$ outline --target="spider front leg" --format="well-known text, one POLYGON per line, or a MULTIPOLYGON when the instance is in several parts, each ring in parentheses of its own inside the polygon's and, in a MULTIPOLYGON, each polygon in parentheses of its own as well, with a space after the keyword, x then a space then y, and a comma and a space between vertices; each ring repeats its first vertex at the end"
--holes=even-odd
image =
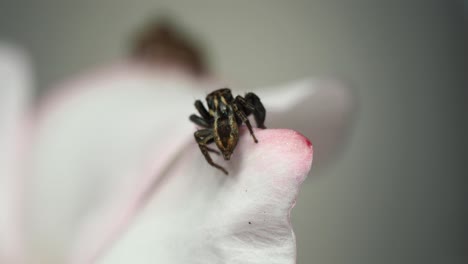
POLYGON ((188 118, 195 124, 205 128, 210 128, 211 126, 211 124, 210 120, 207 120, 194 114, 193 114, 188 118))
MULTIPOLYGON (((233 108, 236 115, 241 121, 241 122, 245 123, 250 133, 253 138, 255 143, 258 143, 258 141, 255 136, 251 125, 249 120, 245 114, 241 109, 237 103, 235 101, 233 105, 233 108)), ((239 96, 234 99, 237 100, 239 96)))
POLYGON ((195 103, 195 107, 202 117, 207 120, 212 120, 213 118, 206 109, 203 104, 200 100, 196 100, 195 103))
POLYGON ((266 129, 265 125, 264 127, 264 123, 266 116, 266 111, 258 96, 256 94, 252 93, 247 93, 245 96, 245 101, 253 107, 252 113, 253 113, 255 120, 257 124, 257 127, 264 129, 266 129))
POLYGON ((267 129, 265 128, 264 123, 266 115, 266 111, 263 105, 258 97, 253 93, 247 93, 245 98, 238 96, 235 98, 235 102, 242 107, 246 116, 247 116, 253 113, 256 122, 258 127, 263 129, 267 129))
POLYGON ((247 116, 253 113, 258 128, 266 129, 264 123, 266 115, 266 111, 258 96, 253 93, 247 93, 245 99, 241 96, 237 96, 234 101, 234 105, 236 105, 236 112, 237 116, 241 119, 241 121, 245 123, 249 130, 256 143, 258 142, 254 135, 252 128, 247 116), (242 109, 243 111, 239 110, 242 109))
POLYGON ((199 130, 194 133, 194 136, 198 144, 200 149, 206 160, 210 165, 222 171, 228 176, 228 172, 221 166, 213 162, 212 158, 211 157, 208 152, 209 151, 215 151, 211 149, 206 145, 213 141, 214 137, 214 134, 212 129, 201 129, 203 130, 199 130))
POLYGON ((200 113, 201 117, 194 114, 192 114, 189 118, 192 122, 202 127, 207 128, 212 128, 213 118, 206 109, 203 104, 200 100, 196 100, 198 101, 195 101, 195 107, 198 111, 200 113))

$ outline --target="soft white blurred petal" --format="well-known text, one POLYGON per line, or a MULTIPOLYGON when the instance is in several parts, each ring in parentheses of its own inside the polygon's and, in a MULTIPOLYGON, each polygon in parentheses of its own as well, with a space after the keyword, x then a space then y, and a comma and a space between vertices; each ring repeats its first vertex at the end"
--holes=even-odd
POLYGON ((147 175, 143 172, 150 156, 156 148, 160 153, 158 160, 162 168, 168 162, 163 159, 169 157, 171 151, 178 150, 177 146, 184 142, 184 137, 190 136, 193 127, 184 115, 180 119, 180 113, 190 112, 193 99, 187 91, 192 84, 177 78, 160 78, 135 66, 122 65, 100 75, 66 84, 63 93, 47 100, 41 111, 36 128, 35 144, 32 158, 30 187, 28 191, 28 232, 34 259, 40 259, 47 263, 60 262, 68 255, 74 240, 80 233, 80 228, 95 214, 100 214, 100 207, 108 201, 124 196, 126 191, 131 190, 145 182, 147 175))
MULTIPOLYGON (((300 184, 308 171, 312 154, 303 137, 288 130, 275 130, 257 131, 261 143, 255 145, 245 132, 231 162, 220 161, 233 174, 227 177, 207 164, 194 143, 193 136, 194 126, 188 120, 188 116, 196 111, 193 106, 194 99, 203 99, 206 92, 220 87, 216 84, 199 82, 175 73, 157 71, 135 64, 124 63, 62 85, 59 95, 47 98, 41 109, 36 126, 27 193, 27 228, 32 260, 47 263, 62 263, 67 259, 82 264, 97 259, 105 263, 143 263, 147 260, 162 263, 293 263, 295 256, 294 238, 289 221, 289 211, 292 206, 300 184)), ((343 136, 350 110, 350 97, 345 88, 337 82, 306 80, 274 89, 255 90, 267 108, 267 128, 292 128, 308 136, 321 151, 323 160, 339 146, 343 136)), ((234 94, 243 94, 237 89, 233 88, 234 94)))
POLYGON ((309 171, 312 159, 312 149, 309 141, 298 133, 290 130, 255 130, 259 143, 255 144, 247 131, 244 131, 234 157, 225 165, 231 175, 227 176, 207 165, 195 143, 191 143, 180 155, 165 173, 161 174, 152 187, 152 194, 146 206, 107 254, 102 255, 98 263, 249 263, 273 264, 278 263, 295 263, 296 253, 295 239, 289 219, 289 213, 294 204, 300 186, 309 171))
POLYGON ((21 178, 18 177, 20 168, 19 157, 21 153, 21 149, 25 142, 25 113, 27 109, 32 88, 32 77, 30 63, 27 57, 22 51, 15 47, 7 44, 0 43, 0 263, 10 263, 19 262, 22 254, 22 233, 20 223, 21 212, 22 208, 21 204, 21 178))

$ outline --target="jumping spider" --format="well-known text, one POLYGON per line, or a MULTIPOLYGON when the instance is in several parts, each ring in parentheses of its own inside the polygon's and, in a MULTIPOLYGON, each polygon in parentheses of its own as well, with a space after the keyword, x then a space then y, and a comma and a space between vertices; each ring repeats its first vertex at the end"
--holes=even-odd
POLYGON ((263 129, 267 128, 264 125, 266 111, 258 96, 253 93, 248 93, 243 97, 239 95, 234 99, 229 88, 223 88, 212 92, 205 97, 208 105, 208 112, 200 100, 195 101, 195 107, 198 111, 201 117, 194 114, 190 115, 190 120, 196 124, 204 128, 195 132, 194 135, 199 147, 207 162, 212 166, 217 168, 222 171, 227 175, 228 173, 223 167, 213 162, 208 152, 209 151, 219 154, 221 153, 225 160, 229 160, 237 144, 239 136, 239 126, 243 123, 245 123, 255 143, 259 143, 253 132, 252 127, 247 117, 251 114, 253 114, 258 127, 263 129), (209 148, 207 145, 214 142, 220 151, 209 148))

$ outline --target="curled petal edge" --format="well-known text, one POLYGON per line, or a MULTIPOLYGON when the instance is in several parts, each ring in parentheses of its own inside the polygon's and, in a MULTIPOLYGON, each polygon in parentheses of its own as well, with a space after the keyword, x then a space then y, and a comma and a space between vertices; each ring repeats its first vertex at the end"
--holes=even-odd
POLYGON ((255 145, 245 130, 236 152, 242 152, 231 160, 227 167, 231 174, 226 176, 207 165, 194 144, 187 148, 173 165, 177 168, 169 171, 165 174, 155 175, 154 181, 159 183, 147 186, 160 191, 140 189, 132 199, 146 204, 130 203, 113 217, 114 221, 121 224, 108 229, 106 235, 94 238, 99 241, 91 248, 79 250, 73 263, 127 263, 131 261, 159 260, 168 263, 295 263, 296 255, 295 237, 290 220, 290 213, 295 204, 300 185, 306 178, 311 166, 312 158, 312 146, 309 140, 297 132, 285 129, 254 130, 261 143, 255 145), (176 244, 180 247, 176 255, 168 246, 176 244), (141 198, 152 192, 151 196, 148 200, 141 198))

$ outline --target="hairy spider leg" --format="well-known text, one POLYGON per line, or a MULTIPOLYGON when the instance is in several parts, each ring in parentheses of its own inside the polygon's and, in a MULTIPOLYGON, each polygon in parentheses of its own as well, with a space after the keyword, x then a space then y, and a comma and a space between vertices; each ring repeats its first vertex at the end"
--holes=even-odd
POLYGON ((214 138, 210 140, 205 144, 207 144, 206 146, 206 149, 210 152, 214 153, 218 155, 221 155, 220 151, 214 149, 208 146, 207 146, 209 144, 214 143, 214 138))
POLYGON ((205 119, 194 114, 191 114, 189 118, 192 122, 200 126, 205 128, 209 128, 211 127, 211 123, 205 119))
POLYGON ((228 172, 221 166, 213 162, 212 158, 211 157, 208 152, 210 150, 207 146, 208 143, 213 141, 214 137, 213 130, 211 129, 201 129, 203 130, 199 130, 194 133, 194 136, 198 144, 200 149, 206 160, 210 165, 222 171, 228 176, 228 172))
MULTIPOLYGON (((207 116, 209 118, 203 118, 194 114, 190 115, 190 120, 194 123, 202 127, 207 128, 211 128, 212 126, 212 118, 207 111, 200 100, 195 101, 195 106, 199 113, 203 116, 207 116)), ((207 147, 207 150, 214 153, 220 156, 220 152, 214 149, 207 147)), ((212 142, 207 142, 207 144, 213 143, 214 139, 210 141, 212 142)))
MULTIPOLYGON (((193 113, 190 117, 190 120, 196 124, 202 127, 209 128, 212 126, 204 119, 194 114, 193 113)), ((220 152, 214 149, 207 147, 207 150, 216 154, 218 155, 222 154, 220 152)), ((207 142, 207 144, 213 143, 214 141, 214 139, 213 139, 209 141, 211 142, 207 142)))
POLYGON ((214 120, 213 119, 213 118, 206 109, 203 104, 200 100, 196 100, 195 103, 195 107, 202 117, 208 121, 214 120))
MULTIPOLYGON (((241 104, 241 106, 245 103, 247 108, 247 105, 243 97, 237 96, 234 102, 233 106, 236 116, 238 116, 241 121, 245 123, 250 133, 253 138, 255 143, 258 143, 258 141, 255 136, 251 125, 249 120, 245 114, 244 113, 244 112, 239 109, 239 105, 237 104, 241 104)), ((248 107, 252 107, 252 108, 254 107, 250 106, 248 107)))
POLYGON ((200 126, 205 128, 209 128, 211 127, 213 122, 213 118, 206 109, 203 104, 200 100, 196 100, 195 103, 195 107, 199 113, 200 113, 201 117, 194 114, 192 114, 189 118, 192 122, 200 126))
MULTIPOLYGON (((256 94, 252 93, 247 93, 245 96, 245 101, 254 107, 254 109, 252 112, 253 114, 258 127, 263 129, 267 129, 264 125, 265 120, 266 116, 266 111, 258 96, 256 94)), ((246 113, 247 115, 251 113, 246 113)))

